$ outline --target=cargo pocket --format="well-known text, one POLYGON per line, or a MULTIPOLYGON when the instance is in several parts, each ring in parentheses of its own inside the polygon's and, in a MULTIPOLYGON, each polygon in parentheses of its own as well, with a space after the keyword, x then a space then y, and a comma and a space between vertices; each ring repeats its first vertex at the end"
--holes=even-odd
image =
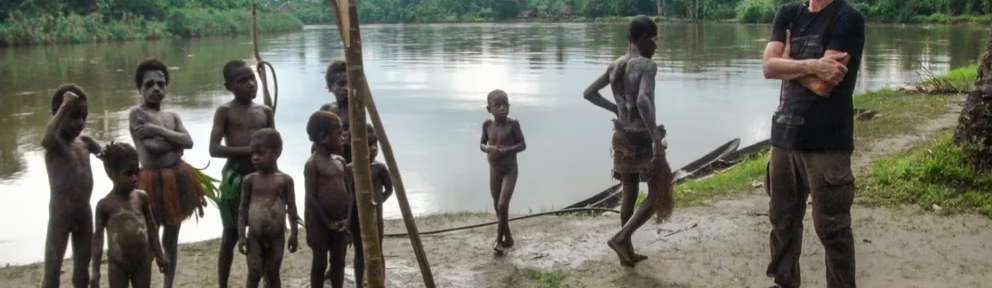
POLYGON ((826 215, 833 215, 837 213, 846 213, 850 211, 851 206, 853 202, 855 190, 855 177, 852 170, 849 165, 831 165, 828 169, 824 169, 822 175, 823 179, 823 183, 812 192, 815 201, 819 202, 819 210, 826 215))

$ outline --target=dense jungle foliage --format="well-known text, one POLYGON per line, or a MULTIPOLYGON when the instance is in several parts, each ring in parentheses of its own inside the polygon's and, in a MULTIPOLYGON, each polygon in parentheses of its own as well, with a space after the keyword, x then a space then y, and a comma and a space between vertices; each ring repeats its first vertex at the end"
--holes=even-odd
MULTIPOLYGON (((304 24, 331 24, 332 18, 325 0, 0 0, 0 45, 60 43, 136 39, 150 39, 175 36, 187 37, 244 33, 250 30, 249 20, 251 4, 260 4, 259 26, 262 32, 297 30, 304 24)), ((729 20, 752 23, 766 23, 771 21, 778 6, 791 0, 358 0, 360 20, 366 23, 412 23, 501 21, 521 19, 536 19, 548 21, 574 21, 617 20, 637 14, 657 16, 660 20, 677 19, 691 21, 729 20)), ((984 0, 847 0, 861 10, 870 22, 927 23, 968 22, 992 22, 992 1, 984 0)))

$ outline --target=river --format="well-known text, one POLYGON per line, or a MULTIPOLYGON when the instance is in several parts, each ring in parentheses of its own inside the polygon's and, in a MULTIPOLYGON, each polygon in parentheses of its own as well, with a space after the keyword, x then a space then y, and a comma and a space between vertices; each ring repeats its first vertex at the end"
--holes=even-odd
MULTIPOLYGON (((368 25, 362 27, 365 71, 394 148, 415 215, 455 211, 490 211, 492 207, 485 156, 478 148, 482 122, 489 117, 485 109, 486 93, 501 88, 510 94, 511 116, 519 119, 529 147, 519 156, 520 174, 510 213, 526 213, 559 208, 584 198, 615 183, 610 174, 611 115, 582 99, 583 89, 604 70, 608 63, 626 51, 623 23, 556 24, 504 24, 368 25)), ((206 172, 219 178, 222 159, 210 159, 207 144, 215 107, 233 98, 224 90, 221 69, 229 59, 253 60, 249 36, 194 39, 4 48, 0 55, 0 155, 0 264, 20 264, 43 260, 49 193, 40 140, 49 118, 51 93, 60 83, 77 82, 89 92, 90 117, 85 132, 102 142, 130 140, 126 127, 127 110, 141 101, 133 79, 136 65, 147 56, 159 57, 171 67, 171 86, 163 107, 180 115, 196 144, 184 154, 187 162, 199 168, 211 163, 206 172)), ((678 168, 733 138, 741 138, 743 147, 768 137, 770 116, 777 103, 779 82, 762 79, 760 60, 770 30, 768 25, 662 23, 656 60, 661 68, 657 76, 657 118, 669 130, 669 163, 678 168)), ((279 167, 297 179, 297 203, 302 210, 302 170, 310 145, 304 127, 311 112, 332 99, 323 82, 324 65, 344 54, 336 30, 329 27, 310 27, 295 33, 260 35, 261 56, 274 65, 280 84, 276 126, 285 141, 279 167)), ((988 30, 985 25, 921 26, 872 25, 867 28, 868 41, 856 91, 880 89, 892 84, 917 81, 920 66, 940 73, 974 62, 980 53, 988 30)), ((179 238, 181 242, 199 241, 220 236, 219 215, 211 204, 203 219, 186 221, 179 238)), ((99 160, 92 158, 95 187, 90 204, 94 204, 112 188, 99 160)), ((395 199, 387 201, 384 212, 387 218, 401 217, 395 199)))

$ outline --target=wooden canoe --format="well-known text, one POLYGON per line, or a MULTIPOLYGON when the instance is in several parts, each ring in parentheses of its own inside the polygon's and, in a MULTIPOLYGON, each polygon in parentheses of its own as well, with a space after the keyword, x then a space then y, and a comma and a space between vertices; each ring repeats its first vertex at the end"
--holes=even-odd
MULTIPOLYGON (((740 138, 735 138, 722 145, 700 158, 674 171, 672 175, 674 183, 678 183, 684 180, 689 176, 694 174, 737 150, 740 142, 740 138)), ((616 184, 588 198, 565 207, 566 209, 575 208, 600 207, 615 207, 620 200, 621 196, 619 189, 622 184, 616 184)))

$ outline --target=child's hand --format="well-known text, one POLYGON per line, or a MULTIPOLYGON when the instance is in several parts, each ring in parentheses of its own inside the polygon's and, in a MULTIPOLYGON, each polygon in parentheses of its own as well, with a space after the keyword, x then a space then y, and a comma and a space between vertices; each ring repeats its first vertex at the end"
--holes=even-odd
POLYGON ((288 247, 288 248, 291 253, 295 253, 295 252, 298 248, 298 239, 296 235, 292 235, 289 240, 288 247))
POLYGON ((335 224, 336 227, 331 229, 333 229, 339 232, 344 232, 348 230, 349 222, 349 220, 340 220, 342 221, 337 221, 335 224))
POLYGON ((239 239, 238 244, 240 254, 241 253, 246 255, 248 251, 248 247, 246 239, 239 239))
POLYGON ((64 94, 64 98, 62 104, 63 107, 70 107, 74 106, 78 103, 80 99, 79 96, 72 92, 67 92, 64 94))
POLYGON ((155 136, 163 134, 165 128, 157 125, 151 124, 144 124, 135 128, 134 134, 140 138, 143 138, 155 136))
POLYGON ((160 272, 161 273, 165 273, 168 265, 168 262, 165 260, 161 258, 156 258, 155 260, 160 272))

